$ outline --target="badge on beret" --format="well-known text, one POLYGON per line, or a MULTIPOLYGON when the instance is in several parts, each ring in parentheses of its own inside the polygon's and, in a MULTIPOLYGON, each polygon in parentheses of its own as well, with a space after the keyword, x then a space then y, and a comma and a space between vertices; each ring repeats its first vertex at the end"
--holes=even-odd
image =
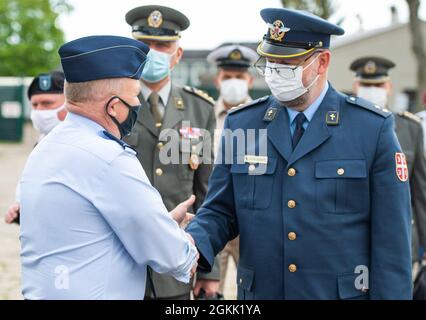
POLYGON ((181 133, 182 138, 189 139, 198 139, 202 134, 201 130, 200 128, 188 127, 183 127, 179 129, 180 135, 181 133))
POLYGON ((400 181, 405 182, 408 180, 408 169, 405 154, 403 153, 395 153, 396 170, 396 174, 397 176, 400 181))
POLYGON ((160 27, 163 21, 162 15, 160 11, 156 10, 152 12, 148 18, 148 25, 151 27, 157 28, 160 27))
POLYGON ((49 75, 43 75, 39 76, 39 86, 42 91, 49 91, 52 86, 52 77, 49 75))
POLYGON ((334 126, 339 124, 339 113, 336 111, 328 111, 326 115, 326 121, 327 125, 334 125, 334 126))
POLYGON ((290 31, 290 28, 286 28, 281 20, 276 20, 273 24, 269 24, 270 34, 270 39, 277 41, 281 41, 283 38, 286 32, 290 31))
POLYGON ((369 61, 365 64, 364 68, 364 72, 367 74, 375 74, 377 70, 377 67, 375 62, 373 61, 369 61))

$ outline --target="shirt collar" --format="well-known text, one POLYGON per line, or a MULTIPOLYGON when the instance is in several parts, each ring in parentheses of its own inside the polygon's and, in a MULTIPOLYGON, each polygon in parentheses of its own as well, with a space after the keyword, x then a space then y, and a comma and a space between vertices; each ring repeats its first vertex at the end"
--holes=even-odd
POLYGON ((95 132, 97 132, 105 130, 101 125, 94 121, 84 116, 75 113, 69 112, 68 113, 65 120, 67 122, 77 123, 94 131, 95 132))
MULTIPOLYGON (((171 90, 171 81, 168 81, 164 87, 159 90, 158 94, 164 106, 168 106, 167 105, 171 90)), ((147 101, 148 101, 150 94, 151 96, 152 90, 146 86, 142 81, 141 84, 141 91, 143 98, 147 101)))
MULTIPOLYGON (((305 110, 303 112, 305 115, 308 122, 310 122, 312 119, 315 113, 319 107, 323 100, 329 88, 329 85, 327 81, 324 87, 324 88, 318 98, 305 110)), ((292 124, 299 112, 295 110, 290 108, 286 108, 289 115, 290 120, 290 124, 292 124)))

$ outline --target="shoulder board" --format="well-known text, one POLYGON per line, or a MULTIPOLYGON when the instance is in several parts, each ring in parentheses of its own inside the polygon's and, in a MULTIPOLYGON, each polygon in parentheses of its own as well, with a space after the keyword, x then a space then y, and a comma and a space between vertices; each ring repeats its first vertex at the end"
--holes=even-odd
POLYGON ((386 109, 382 109, 380 106, 373 104, 373 103, 361 98, 353 96, 349 96, 346 98, 346 102, 356 105, 373 112, 381 116, 386 118, 390 116, 393 113, 386 109))
POLYGON ((184 90, 187 92, 191 93, 203 99, 213 105, 215 104, 215 103, 214 99, 207 94, 207 93, 199 89, 194 88, 189 86, 184 86, 183 89, 184 90))
POLYGON ((407 111, 402 112, 398 113, 399 115, 403 117, 411 120, 417 123, 421 123, 421 118, 418 116, 407 111))
POLYGON ((245 104, 242 104, 238 106, 231 108, 228 114, 232 114, 244 109, 248 107, 250 107, 262 102, 266 101, 269 97, 270 96, 266 96, 262 97, 252 101, 245 104))

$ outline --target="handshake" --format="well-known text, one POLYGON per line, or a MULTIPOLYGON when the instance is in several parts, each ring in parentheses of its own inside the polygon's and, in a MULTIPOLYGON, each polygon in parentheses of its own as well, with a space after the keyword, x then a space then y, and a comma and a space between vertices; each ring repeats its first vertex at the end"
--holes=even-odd
MULTIPOLYGON (((196 198, 193 194, 190 198, 185 201, 181 203, 174 209, 170 212, 170 213, 172 217, 179 225, 183 230, 193 218, 195 214, 188 213, 188 209, 193 206, 194 203, 196 198)), ((195 274, 198 264, 199 263, 194 263, 194 265, 191 270, 191 277, 195 274)), ((195 242, 191 235, 187 233, 187 236, 193 245, 195 246, 195 242)), ((197 262, 199 258, 199 252, 197 255, 197 262)))

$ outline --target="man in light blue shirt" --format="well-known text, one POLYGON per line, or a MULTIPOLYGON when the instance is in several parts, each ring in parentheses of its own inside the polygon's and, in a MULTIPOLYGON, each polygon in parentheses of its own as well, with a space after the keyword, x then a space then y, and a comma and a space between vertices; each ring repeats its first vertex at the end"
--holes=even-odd
POLYGON ((193 204, 193 197, 180 205, 169 214, 156 189, 152 187, 132 149, 120 139, 129 133, 136 119, 140 104, 137 97, 140 90, 139 79, 149 48, 139 41, 120 37, 106 36, 97 36, 79 39, 66 44, 59 51, 66 79, 65 90, 69 114, 63 123, 56 127, 32 152, 23 173, 21 180, 21 227, 22 291, 25 299, 143 299, 148 265, 158 272, 173 275, 177 280, 188 283, 196 267, 197 253, 191 237, 183 231, 172 217, 180 221, 185 216, 187 208, 193 204))

